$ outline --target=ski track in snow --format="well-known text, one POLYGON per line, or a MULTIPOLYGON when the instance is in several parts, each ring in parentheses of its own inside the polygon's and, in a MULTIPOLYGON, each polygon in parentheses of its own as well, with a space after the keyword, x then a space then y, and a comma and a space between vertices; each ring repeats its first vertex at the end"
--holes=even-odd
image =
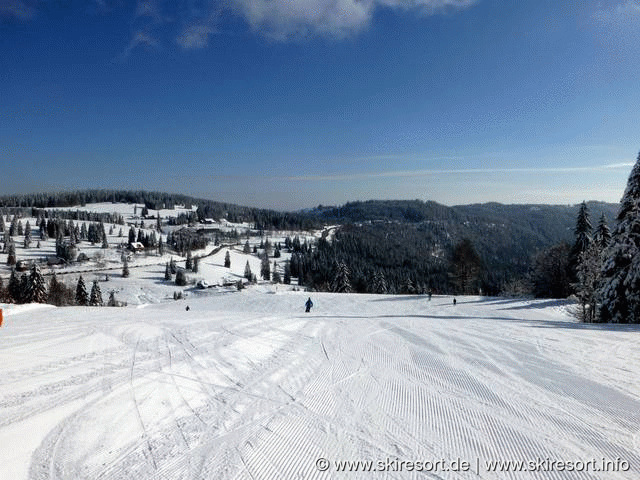
POLYGON ((276 295, 249 290, 232 295, 214 295, 191 300, 189 313, 181 302, 116 309, 103 308, 17 309, 8 316, 0 334, 0 441, 9 446, 22 425, 38 447, 0 451, 0 478, 42 480, 65 479, 203 479, 412 478, 561 479, 640 478, 640 352, 640 328, 576 325, 561 303, 461 297, 454 308, 449 297, 419 297, 313 294, 315 306, 310 314, 301 313, 308 293, 283 292, 276 295), (479 472, 405 472, 347 473, 317 471, 315 461, 321 457, 331 460, 392 460, 421 461, 460 458, 481 465, 479 472), (621 458, 630 464, 629 472, 491 472, 481 468, 486 460, 532 460, 587 461, 621 458))

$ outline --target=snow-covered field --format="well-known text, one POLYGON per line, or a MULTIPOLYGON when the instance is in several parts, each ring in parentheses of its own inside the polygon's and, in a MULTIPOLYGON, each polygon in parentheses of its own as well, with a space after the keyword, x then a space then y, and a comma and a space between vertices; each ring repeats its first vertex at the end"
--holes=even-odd
POLYGON ((303 314, 304 292, 274 292, 258 286, 239 292, 207 292, 184 301, 116 308, 4 305, 5 322, 0 331, 0 479, 242 479, 371 478, 566 478, 577 479, 640 478, 640 330, 630 327, 576 325, 560 302, 461 297, 454 307, 450 297, 395 296, 312 294, 315 305, 310 314, 303 314), (491 472, 489 461, 524 461, 538 472, 491 472), (336 461, 369 461, 381 472, 338 473, 336 461), (622 472, 598 472, 604 460, 622 472), (412 465, 400 462, 438 462, 412 465))

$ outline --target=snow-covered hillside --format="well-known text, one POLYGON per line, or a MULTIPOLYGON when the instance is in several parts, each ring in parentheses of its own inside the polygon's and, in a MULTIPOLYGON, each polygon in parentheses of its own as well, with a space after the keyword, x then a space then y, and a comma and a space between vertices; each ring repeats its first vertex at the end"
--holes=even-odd
POLYGON ((640 478, 640 332, 637 328, 575 324, 562 303, 460 296, 455 307, 450 297, 391 296, 311 294, 315 305, 310 314, 303 314, 304 292, 281 292, 258 286, 239 292, 212 292, 183 301, 118 308, 3 305, 5 321, 0 331, 0 479, 212 479, 379 478, 566 478, 577 479, 640 478), (539 472, 492 472, 488 461, 524 461, 539 472), (343 473, 335 462, 370 460, 377 473, 343 473), (424 473, 402 462, 441 462, 421 466, 424 473), (598 472, 604 458, 611 468, 628 471, 598 472), (571 472, 556 462, 575 462, 571 472))

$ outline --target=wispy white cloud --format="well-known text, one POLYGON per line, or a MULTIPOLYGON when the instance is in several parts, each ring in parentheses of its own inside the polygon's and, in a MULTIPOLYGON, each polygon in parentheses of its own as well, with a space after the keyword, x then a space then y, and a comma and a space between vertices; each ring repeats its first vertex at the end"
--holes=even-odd
POLYGON ((520 168, 483 168, 449 169, 424 169, 397 171, 353 173, 326 175, 310 175, 292 176, 286 177, 287 180, 304 181, 336 181, 366 179, 387 178, 399 178, 442 175, 475 174, 489 174, 502 173, 506 174, 515 173, 559 173, 592 172, 608 171, 615 169, 626 169, 631 168, 635 163, 618 163, 592 166, 578 167, 542 167, 520 168))
POLYGON ((208 44, 209 37, 214 31, 213 27, 206 24, 194 24, 186 27, 181 34, 177 37, 176 42, 182 47, 186 49, 197 49, 206 47, 208 44))
POLYGON ((160 22, 162 18, 161 10, 157 0, 138 0, 136 7, 136 17, 147 17, 157 22, 160 22))
POLYGON ((159 47, 159 41, 152 35, 149 32, 140 30, 135 32, 126 48, 118 58, 118 60, 122 61, 126 60, 133 51, 137 48, 154 49, 159 47))
POLYGON ((377 7, 384 7, 415 11, 420 14, 430 15, 471 6, 477 0, 295 0, 233 0, 228 4, 238 12, 256 32, 278 40, 284 40, 294 37, 313 35, 321 35, 341 38, 357 32, 368 26, 377 7))
POLYGON ((640 0, 627 0, 622 2, 619 2, 614 5, 604 8, 601 6, 594 12, 593 17, 600 22, 609 23, 623 23, 640 20, 640 0))

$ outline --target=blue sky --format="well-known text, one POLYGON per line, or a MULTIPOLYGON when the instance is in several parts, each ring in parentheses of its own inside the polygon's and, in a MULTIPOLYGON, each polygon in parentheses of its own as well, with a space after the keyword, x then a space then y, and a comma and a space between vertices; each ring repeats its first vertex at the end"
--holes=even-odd
POLYGON ((0 0, 0 163, 3 171, 0 194, 82 188, 139 188, 175 192, 243 204, 288 209, 355 200, 397 198, 435 200, 449 205, 491 201, 506 203, 575 203, 588 199, 618 202, 639 149, 640 101, 640 0, 583 1, 513 0, 191 0, 160 1, 96 0, 0 0))

